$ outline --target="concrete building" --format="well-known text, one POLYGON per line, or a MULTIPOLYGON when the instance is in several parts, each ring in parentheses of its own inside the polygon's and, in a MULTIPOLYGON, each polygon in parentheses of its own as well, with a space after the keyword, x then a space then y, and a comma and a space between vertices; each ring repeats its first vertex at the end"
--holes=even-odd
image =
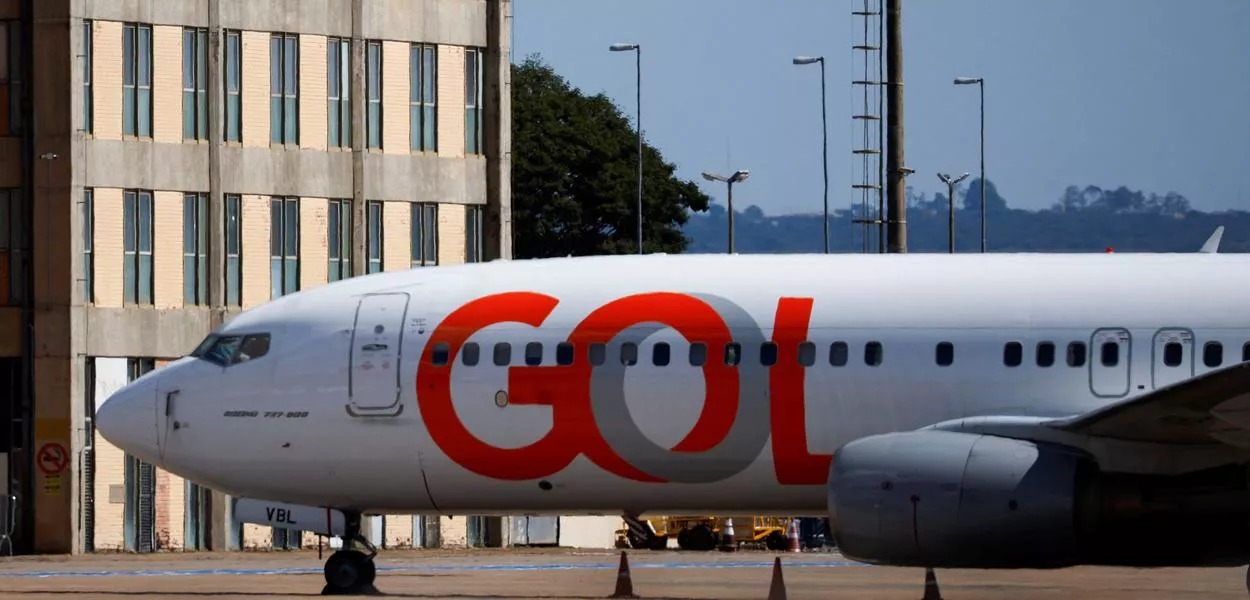
MULTIPOLYGON (((131 458, 96 435, 90 423, 96 405, 125 382, 191 350, 210 330, 239 312, 280 295, 371 272, 511 257, 509 57, 510 0, 0 0, 0 489, 18 497, 13 541, 18 553, 290 546, 310 536, 236 524, 230 517, 230 499, 131 458)), ((452 519, 375 518, 374 537, 396 545, 467 536, 452 519)))

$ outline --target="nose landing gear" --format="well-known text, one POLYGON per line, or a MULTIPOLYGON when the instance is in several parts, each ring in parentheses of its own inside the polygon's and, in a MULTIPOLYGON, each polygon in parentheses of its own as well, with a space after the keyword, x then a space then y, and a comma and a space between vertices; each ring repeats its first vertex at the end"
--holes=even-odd
POLYGON ((377 553, 376 549, 360 532, 361 513, 346 512, 346 531, 343 540, 343 548, 333 553, 326 562, 324 569, 326 584, 322 591, 322 595, 380 595, 374 584, 376 569, 373 559, 377 553), (352 547, 358 543, 369 552, 362 552, 352 547))

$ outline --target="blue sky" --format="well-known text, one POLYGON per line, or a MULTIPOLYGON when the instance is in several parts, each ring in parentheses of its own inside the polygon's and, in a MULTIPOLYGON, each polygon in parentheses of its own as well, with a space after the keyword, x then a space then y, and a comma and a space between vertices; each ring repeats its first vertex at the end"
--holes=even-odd
MULTIPOLYGON (((942 191, 936 171, 978 173, 978 100, 976 86, 952 86, 955 76, 983 76, 986 80, 986 173, 1013 207, 1049 207, 1069 184, 1180 192, 1201 210, 1250 209, 1250 0, 908 0, 903 4, 906 164, 917 171, 908 181, 918 192, 942 191)), ((852 72, 853 10, 863 0, 514 0, 513 46, 515 62, 535 52, 583 92, 609 94, 631 118, 635 111, 634 56, 606 50, 614 41, 642 44, 642 121, 647 140, 678 166, 678 176, 695 180, 720 203, 724 185, 704 182, 702 170, 750 169, 751 179, 735 187, 735 208, 756 204, 769 213, 820 212, 822 199, 819 67, 793 67, 791 57, 801 54, 826 56, 831 208, 846 208, 851 198, 853 125, 852 72)))

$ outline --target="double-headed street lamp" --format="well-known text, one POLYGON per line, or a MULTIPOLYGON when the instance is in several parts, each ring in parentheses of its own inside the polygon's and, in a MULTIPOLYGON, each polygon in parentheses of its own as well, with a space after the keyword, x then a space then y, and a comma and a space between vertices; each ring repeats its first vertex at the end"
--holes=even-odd
POLYGON ((734 213, 732 199, 732 191, 734 183, 744 181, 749 177, 749 170, 739 170, 728 177, 708 172, 703 172, 702 175, 707 181, 715 181, 726 182, 728 186, 727 202, 728 208, 728 251, 731 255, 735 251, 734 238, 734 213))
POLYGON ((636 55, 637 133, 638 142, 637 171, 637 245, 639 254, 643 254, 643 205, 642 200, 643 178, 642 174, 643 160, 643 132, 641 122, 641 75, 640 60, 641 50, 639 44, 617 43, 610 46, 609 50, 614 52, 627 51, 634 51, 636 55))
POLYGON ((828 182, 828 155, 826 101, 825 68, 825 61, 823 56, 817 57, 800 56, 793 59, 793 65, 805 65, 819 63, 821 68, 821 94, 823 138, 824 199, 824 215, 823 226, 824 252, 828 255, 830 246, 829 233, 828 182))
POLYGON ((987 252, 986 208, 986 185, 984 155, 985 133, 984 86, 984 79, 980 77, 959 77, 954 80, 954 85, 978 85, 980 90, 980 201, 981 223, 981 253, 987 252))
POLYGON ((948 236, 949 253, 955 253, 955 211, 954 204, 955 186, 960 182, 967 178, 970 174, 966 172, 958 178, 952 179, 948 174, 940 173, 937 174, 940 180, 947 184, 948 188, 948 201, 949 205, 948 228, 949 231, 948 236))

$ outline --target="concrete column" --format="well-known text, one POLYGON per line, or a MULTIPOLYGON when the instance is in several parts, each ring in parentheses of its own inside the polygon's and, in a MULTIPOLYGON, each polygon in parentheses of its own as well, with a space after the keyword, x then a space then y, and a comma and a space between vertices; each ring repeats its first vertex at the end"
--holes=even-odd
POLYGON ((34 345, 29 359, 32 369, 30 393, 33 404, 33 440, 27 460, 34 460, 29 494, 21 500, 24 508, 33 513, 33 550, 38 553, 80 553, 77 531, 80 483, 79 460, 84 436, 75 434, 83 425, 81 406, 83 387, 81 368, 77 370, 71 308, 81 303, 76 261, 81 254, 81 238, 74 226, 80 207, 72 180, 77 106, 65 90, 76 88, 77 73, 81 65, 71 41, 82 33, 69 23, 70 3, 66 0, 24 3, 31 20, 27 49, 29 93, 28 106, 34 119, 26 124, 32 143, 33 164, 29 172, 32 203, 29 236, 32 304, 34 345), (60 471, 39 459, 39 450, 47 446, 51 456, 60 456, 64 465, 60 471))
POLYGON ((352 159, 352 237, 351 250, 352 272, 353 276, 364 275, 366 266, 365 245, 365 199, 364 160, 366 148, 366 122, 365 118, 367 106, 366 86, 365 41, 363 34, 363 0, 352 0, 351 12, 352 16, 351 31, 351 60, 352 64, 350 88, 351 100, 350 104, 352 128, 351 137, 352 159))
POLYGON ((210 327, 215 328, 221 324, 225 317, 225 209, 221 178, 221 149, 223 144, 224 122, 223 74, 222 69, 224 48, 220 14, 220 2, 213 0, 208 3, 208 57, 207 70, 209 157, 209 186, 208 299, 210 307, 210 327))
POLYGON ((512 259, 511 178, 512 151, 510 33, 512 14, 512 0, 487 0, 487 45, 484 72, 486 86, 484 96, 486 123, 484 141, 487 164, 487 204, 484 227, 485 251, 487 259, 501 258, 512 259))

